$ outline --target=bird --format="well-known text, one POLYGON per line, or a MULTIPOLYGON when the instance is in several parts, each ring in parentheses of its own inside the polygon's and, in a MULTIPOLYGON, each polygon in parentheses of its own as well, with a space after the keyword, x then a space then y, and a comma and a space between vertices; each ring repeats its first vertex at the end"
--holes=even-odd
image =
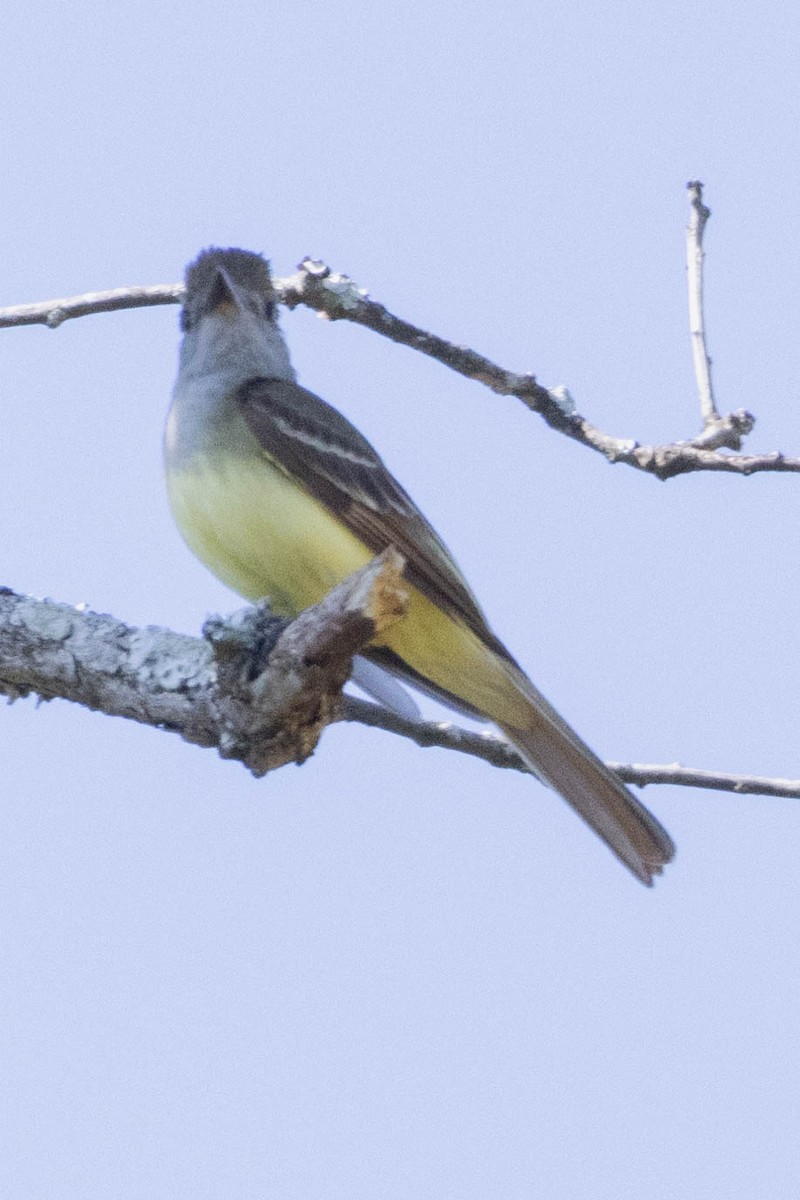
MULTIPOLYGON (((573 730, 537 688, 491 628, 473 592, 445 544, 369 442, 340 411, 298 383, 278 320, 278 299, 266 258, 249 250, 210 247, 186 267, 178 371, 164 433, 164 461, 170 505, 180 533, 190 549, 219 579, 251 602, 267 597, 273 612, 290 618, 322 599, 332 588, 391 545, 402 555, 409 596, 407 612, 363 650, 373 676, 401 680, 468 715, 493 723, 509 740, 532 772, 563 797, 637 879, 649 887, 674 855, 674 842, 659 822, 573 730)), ((387 687, 386 695, 402 706, 404 691, 387 687)))

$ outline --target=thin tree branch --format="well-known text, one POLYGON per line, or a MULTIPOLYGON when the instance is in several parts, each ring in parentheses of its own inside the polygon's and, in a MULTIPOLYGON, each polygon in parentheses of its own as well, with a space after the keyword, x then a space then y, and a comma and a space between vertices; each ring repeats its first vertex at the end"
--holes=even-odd
POLYGON ((708 354, 705 330, 703 296, 703 266, 704 262, 703 239, 705 227, 711 213, 702 200, 703 184, 699 181, 690 181, 687 185, 690 197, 690 216, 686 231, 687 249, 687 274, 690 330, 695 374, 704 429, 720 420, 714 397, 711 376, 711 360, 708 354))
POLYGON ((0 308, 0 329, 39 324, 55 329, 69 319, 126 309, 180 303, 185 292, 182 284, 161 285, 124 287, 106 291, 87 293, 70 297, 0 308))
POLYGON ((740 451, 744 437, 752 431, 756 419, 748 412, 743 410, 722 416, 718 410, 714 396, 711 373, 712 360, 708 354, 704 310, 704 263, 703 236, 711 211, 703 202, 703 184, 695 179, 687 184, 690 200, 690 216, 686 232, 689 317, 693 359, 703 430, 691 443, 697 449, 715 451, 721 449, 740 451))
MULTIPOLYGON (((558 432, 599 453, 613 463, 623 463, 663 480, 696 471, 717 471, 746 475, 763 472, 800 473, 800 457, 775 452, 758 455, 719 452, 740 450, 744 438, 752 431, 756 419, 746 409, 720 416, 711 391, 710 364, 705 345, 702 282, 702 235, 709 211, 702 202, 702 185, 693 180, 689 186, 691 211, 687 241, 690 283, 690 320, 704 428, 697 438, 658 445, 641 444, 634 439, 613 436, 598 429, 578 413, 573 399, 564 387, 547 389, 532 374, 512 372, 471 349, 454 344, 391 313, 345 275, 334 273, 323 263, 306 257, 295 275, 273 281, 280 301, 291 308, 303 304, 331 320, 345 319, 364 326, 397 343, 427 355, 465 377, 481 383, 498 394, 516 397, 558 432)), ((184 290, 181 283, 119 289, 0 309, 0 329, 38 323, 54 328, 71 318, 120 309, 181 302, 184 290)))
POLYGON ((665 765, 608 763, 610 767, 618 773, 624 782, 642 787, 652 784, 673 784, 682 786, 744 794, 792 798, 800 798, 800 779, 784 779, 710 771, 673 764, 665 765))
MULTIPOLYGON (((413 721, 356 697, 346 696, 336 720, 357 722, 404 736, 422 748, 439 747, 459 752, 482 760, 496 767, 531 773, 515 748, 494 730, 472 731, 451 722, 413 721)), ((710 771, 685 767, 679 764, 659 765, 627 764, 609 761, 608 766, 617 773, 624 782, 642 787, 652 784, 670 784, 744 794, 776 796, 800 799, 800 779, 781 779, 710 771)))

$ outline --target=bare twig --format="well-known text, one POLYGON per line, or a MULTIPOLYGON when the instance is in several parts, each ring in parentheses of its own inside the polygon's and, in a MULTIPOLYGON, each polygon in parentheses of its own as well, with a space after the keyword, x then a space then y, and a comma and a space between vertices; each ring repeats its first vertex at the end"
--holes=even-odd
POLYGON ((690 181, 687 185, 690 197, 690 216, 686 231, 688 295, 690 328, 695 375, 697 383, 701 414, 704 428, 719 421, 720 417, 714 398, 711 376, 711 361, 707 351, 704 317, 703 294, 703 265, 704 261, 703 240, 705 226, 711 213, 702 200, 703 184, 699 181, 690 181))
POLYGON ((687 184, 690 200, 690 216, 686 232, 689 317, 693 359, 703 428, 701 434, 691 442, 699 450, 715 451, 723 448, 736 451, 740 451, 744 437, 750 433, 755 423, 753 415, 744 410, 722 416, 718 410, 714 396, 711 372, 712 360, 708 354, 704 310, 704 259, 703 236, 711 212, 702 199, 703 184, 694 179, 687 184))
MULTIPOLYGON (((563 388, 546 389, 532 374, 509 371, 469 348, 456 345, 392 314, 385 306, 373 300, 347 276, 333 272, 323 263, 306 257, 295 275, 273 281, 280 300, 291 309, 302 304, 332 320, 347 319, 434 359, 463 376, 481 383, 496 393, 516 397, 545 420, 550 427, 606 457, 610 462, 628 465, 663 480, 696 471, 717 471, 747 475, 763 472, 800 473, 800 457, 775 452, 758 455, 719 452, 740 450, 744 438, 753 430, 755 418, 744 409, 723 416, 717 411, 711 386, 710 361, 706 352, 702 296, 702 234, 709 212, 702 201, 702 186, 695 180, 689 186, 692 209, 688 233, 691 329, 704 429, 697 438, 654 446, 602 432, 579 414, 569 393, 563 388)), ((126 308, 181 302, 183 285, 168 284, 159 286, 126 288, 0 309, 0 328, 39 323, 55 328, 69 318, 126 308)))
POLYGON ((647 764, 622 764, 614 762, 607 764, 620 775, 624 782, 642 787, 652 784, 669 784, 741 794, 771 796, 789 798, 800 798, 800 779, 784 779, 710 771, 694 768, 685 767, 680 764, 659 765, 647 764))
MULTIPOLYGON (((450 722, 412 721, 361 699, 346 696, 337 720, 354 721, 404 736, 423 748, 436 747, 449 749, 480 759, 496 767, 531 773, 515 749, 497 732, 490 730, 475 732, 450 722)), ((642 787, 652 784, 671 784, 744 794, 777 796, 800 799, 800 779, 782 779, 708 771, 674 764, 664 765, 628 764, 609 761, 610 766, 624 782, 642 787)))
POLYGON ((54 329, 69 319, 131 308, 180 303, 184 292, 183 284, 124 287, 106 291, 88 293, 71 297, 0 308, 0 329, 21 326, 41 324, 54 329))

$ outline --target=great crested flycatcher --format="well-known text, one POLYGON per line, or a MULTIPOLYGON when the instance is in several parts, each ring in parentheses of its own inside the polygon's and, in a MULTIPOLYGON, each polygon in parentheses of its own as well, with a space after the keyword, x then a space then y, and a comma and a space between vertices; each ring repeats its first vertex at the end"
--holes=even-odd
POLYGON ((251 601, 267 596, 274 611, 291 617, 320 600, 337 584, 391 544, 405 557, 410 596, 407 613, 363 652, 372 663, 464 712, 489 719, 503 731, 536 775, 564 797, 638 878, 648 886, 674 854, 673 842, 659 823, 574 732, 534 686, 489 627, 475 597, 443 542, 367 441, 337 410, 298 384, 276 316, 276 299, 267 263, 260 255, 237 249, 209 249, 187 268, 179 368, 165 434, 165 458, 169 495, 175 519, 188 546, 225 583, 251 601))

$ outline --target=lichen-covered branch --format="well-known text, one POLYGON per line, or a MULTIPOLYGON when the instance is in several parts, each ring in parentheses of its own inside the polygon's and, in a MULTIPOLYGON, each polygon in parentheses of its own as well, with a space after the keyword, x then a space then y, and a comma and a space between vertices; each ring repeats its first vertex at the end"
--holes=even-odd
MULTIPOLYGON (((471 731, 450 722, 414 720, 340 691, 350 674, 352 657, 378 632, 405 612, 406 590, 401 576, 403 561, 391 548, 290 624, 273 616, 265 605, 246 608, 230 617, 208 619, 200 639, 158 627, 134 628, 113 617, 46 600, 37 600, 0 587, 0 692, 11 701, 34 693, 42 699, 62 698, 102 712, 177 733, 190 743, 216 748, 223 757, 241 761, 258 777, 289 762, 304 761, 313 751, 326 725, 341 721, 356 722, 403 736, 423 747, 439 747, 477 757, 497 767, 529 771, 515 749, 494 731, 471 731)), ((625 782, 641 786, 667 783, 741 793, 800 798, 800 781, 736 775, 679 766, 609 763, 625 782)))
POLYGON ((154 627, 135 629, 112 617, 0 589, 0 691, 12 700, 33 693, 44 699, 63 698, 97 710, 176 732, 189 742, 218 748, 222 756, 241 760, 256 775, 311 755, 324 728, 338 716, 342 687, 350 675, 352 656, 406 609, 407 593, 402 578, 403 560, 391 547, 290 624, 273 617, 263 605, 249 608, 227 620, 215 618, 207 622, 202 639, 154 627))

